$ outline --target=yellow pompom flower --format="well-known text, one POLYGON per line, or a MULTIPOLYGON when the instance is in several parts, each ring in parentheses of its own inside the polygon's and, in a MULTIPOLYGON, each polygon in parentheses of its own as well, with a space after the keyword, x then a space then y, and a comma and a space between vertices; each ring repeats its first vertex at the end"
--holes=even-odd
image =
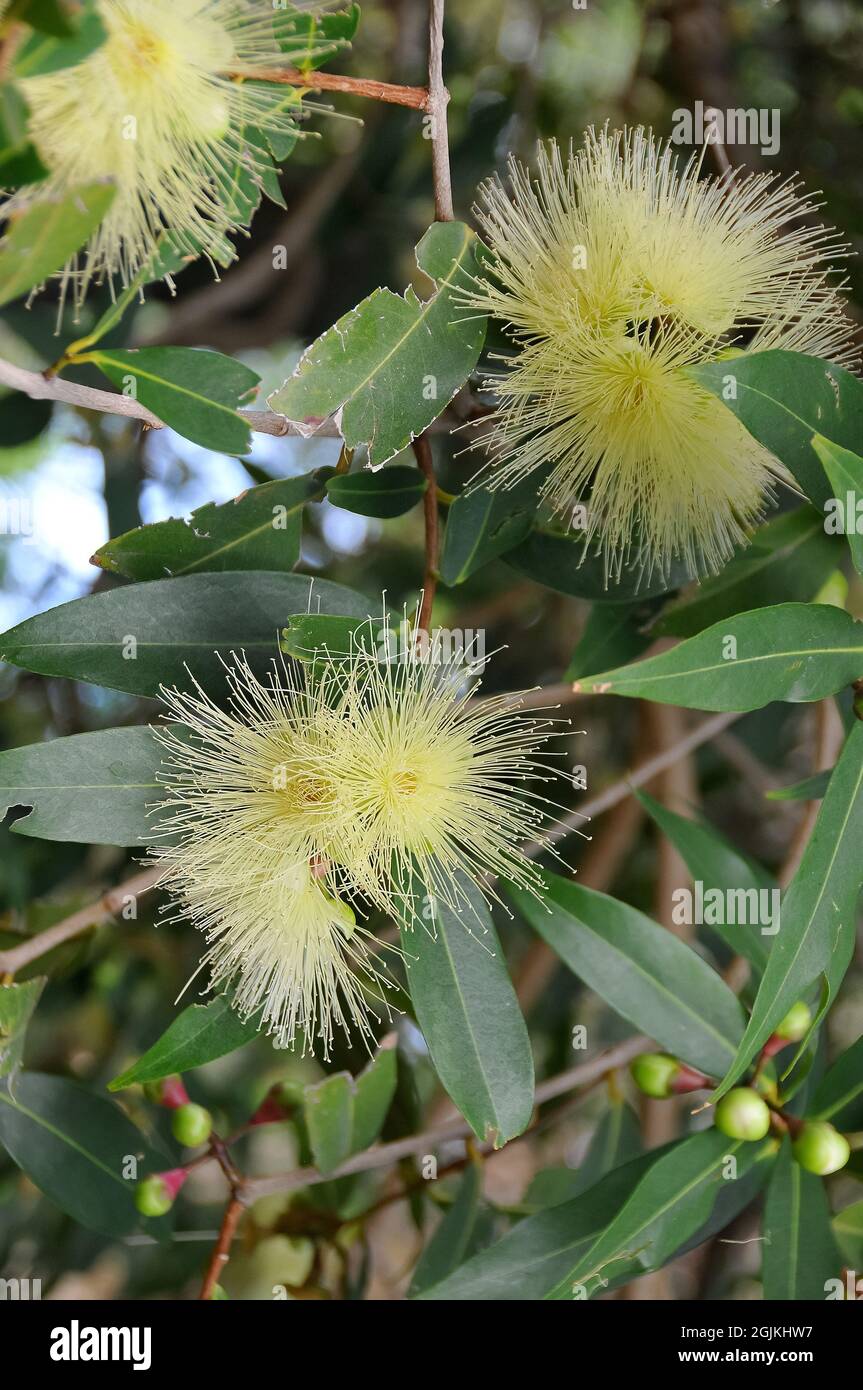
POLYGON ((280 1047, 291 1047, 300 1032, 306 1048, 330 1050, 334 1025, 368 1042, 376 1003, 384 1005, 388 979, 371 933, 357 918, 372 905, 402 917, 408 895, 423 895, 413 906, 425 919, 426 898, 460 908, 467 902, 456 872, 462 870, 489 895, 485 875, 504 874, 520 886, 539 891, 540 873, 520 848, 525 839, 542 839, 546 805, 528 783, 557 775, 535 757, 554 722, 520 712, 518 694, 469 702, 458 658, 438 664, 434 648, 393 666, 379 664, 374 653, 359 645, 346 660, 316 662, 310 671, 274 667, 262 683, 241 655, 226 666, 230 697, 224 709, 201 690, 162 690, 170 724, 154 731, 165 749, 160 776, 166 797, 157 807, 151 856, 162 869, 160 884, 172 896, 174 918, 188 918, 205 934, 211 990, 229 992, 243 1017, 258 1013, 280 1047))
POLYGON ((270 5, 249 5, 240 0, 96 0, 107 36, 102 45, 77 65, 22 80, 19 85, 31 109, 30 134, 50 175, 48 180, 9 199, 1 213, 12 215, 36 196, 63 196, 79 185, 110 178, 118 189, 106 218, 64 274, 64 291, 71 280, 78 303, 92 280, 119 276, 124 286, 151 257, 161 233, 167 229, 180 252, 223 260, 231 251, 224 238, 249 220, 232 189, 238 173, 260 183, 262 156, 248 130, 284 135, 294 130, 298 106, 288 89, 268 86, 254 78, 285 61, 274 35, 276 16, 270 5), (242 81, 227 75, 240 72, 242 81))
POLYGON ((499 397, 489 440, 490 472, 481 481, 504 488, 543 468, 542 496, 569 522, 576 502, 586 506, 585 542, 597 542, 612 576, 630 563, 650 573, 680 556, 694 572, 716 571, 746 537, 778 482, 793 482, 784 466, 750 436, 730 411, 686 375, 686 369, 735 349, 787 348, 845 363, 851 359, 851 327, 842 314, 840 290, 831 283, 831 259, 844 250, 833 232, 806 222, 815 209, 792 182, 761 174, 702 179, 698 157, 678 170, 674 151, 640 128, 622 132, 588 131, 583 148, 565 159, 555 143, 539 149, 535 174, 511 160, 509 190, 496 178, 483 185, 477 214, 490 255, 469 296, 470 306, 499 318, 517 345, 489 385, 499 397))

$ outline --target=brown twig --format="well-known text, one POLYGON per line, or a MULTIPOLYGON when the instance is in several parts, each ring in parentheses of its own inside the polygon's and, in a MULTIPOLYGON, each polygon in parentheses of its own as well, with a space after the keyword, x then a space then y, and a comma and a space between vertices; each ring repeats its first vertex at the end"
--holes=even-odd
POLYGON ((433 458, 430 444, 426 435, 422 434, 413 441, 413 448, 418 465, 426 480, 427 485, 423 500, 425 536, 425 562, 422 597, 417 623, 420 630, 429 633, 432 610, 438 580, 439 523, 433 458))
POLYGON ((312 91, 332 91, 425 111, 430 110, 430 93, 426 88, 396 84, 370 79, 320 71, 307 71, 287 67, 245 72, 241 69, 233 69, 224 75, 233 78, 252 78, 257 81, 296 86, 312 91))
POLYGON ((230 1258, 230 1248, 233 1241, 238 1223, 244 1209, 243 1202, 233 1193, 225 1209, 218 1237, 211 1254, 199 1297, 200 1300, 209 1300, 220 1278, 221 1273, 230 1258))
POLYGON ((159 869, 154 867, 143 871, 111 889, 94 903, 78 911, 18 946, 0 952, 0 974, 12 974, 59 945, 92 927, 99 925, 119 913, 128 898, 136 897, 153 887, 159 876, 159 869))
POLYGON ((450 97, 443 81, 443 46, 444 0, 429 0, 429 83, 426 108, 430 117, 430 136, 432 147, 432 168, 435 204, 435 220, 440 221, 454 221, 447 120, 447 108, 450 97))

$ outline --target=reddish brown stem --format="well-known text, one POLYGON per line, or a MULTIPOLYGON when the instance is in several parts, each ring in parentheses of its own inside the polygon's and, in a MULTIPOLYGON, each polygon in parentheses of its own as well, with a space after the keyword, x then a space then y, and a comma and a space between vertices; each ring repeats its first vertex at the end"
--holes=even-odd
POLYGON ((433 459, 429 440, 424 433, 412 442, 418 465, 428 484, 424 496, 425 546, 425 567, 422 599, 417 622, 418 628, 429 633, 431 616, 438 578, 439 520, 433 459))
POLYGON ((376 80, 318 71, 308 72, 286 67, 245 73, 241 70, 233 70, 225 75, 234 78, 253 77, 258 81, 297 86, 314 91, 335 91, 424 111, 429 110, 429 93, 426 88, 389 83, 376 80))
POLYGON ((211 1299, 215 1288, 219 1282, 220 1276, 230 1257, 230 1249, 243 1208, 243 1204, 233 1193, 224 1213, 218 1239, 213 1249, 203 1283, 199 1299, 205 1301, 211 1299))

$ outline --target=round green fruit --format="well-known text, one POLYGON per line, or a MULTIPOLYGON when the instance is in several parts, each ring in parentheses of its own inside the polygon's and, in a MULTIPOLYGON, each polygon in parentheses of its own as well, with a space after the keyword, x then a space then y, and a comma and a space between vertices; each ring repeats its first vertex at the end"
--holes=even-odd
POLYGON ((717 1128, 729 1138, 753 1141, 761 1140, 767 1135, 770 1125, 770 1110, 761 1096, 753 1089, 746 1087, 733 1088, 716 1105, 715 1123, 717 1128))
POLYGON ((793 1154, 799 1165, 807 1171, 822 1176, 836 1172, 847 1164, 851 1151, 847 1139, 828 1122, 812 1122, 804 1125, 803 1129, 793 1143, 793 1154))
POLYGON ((811 1026, 812 1016, 809 1006, 804 1001, 798 1001, 791 1008, 775 1029, 775 1035, 787 1041, 800 1041, 806 1034, 811 1026))
POLYGON ((177 1108, 174 1112, 172 1120, 172 1131, 177 1141, 186 1147, 198 1147, 208 1140, 212 1130, 212 1115, 203 1106, 190 1102, 177 1108))
POLYGON ((156 1174, 144 1179, 138 1183, 135 1192, 135 1204, 139 1212, 145 1217, 159 1217, 165 1215, 173 1205, 173 1197, 168 1186, 160 1175, 156 1174))
POLYGON ((669 1098, 673 1093, 673 1083, 680 1070, 680 1062, 672 1055, 644 1053, 635 1058, 631 1064, 630 1071, 635 1083, 642 1092, 648 1096, 659 1099, 669 1098))

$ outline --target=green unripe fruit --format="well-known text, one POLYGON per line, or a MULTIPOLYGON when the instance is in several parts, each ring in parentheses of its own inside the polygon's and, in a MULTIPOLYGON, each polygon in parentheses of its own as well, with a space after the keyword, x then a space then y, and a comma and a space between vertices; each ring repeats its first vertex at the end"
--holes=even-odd
POLYGON ((812 1015, 809 1007, 804 1001, 798 1001, 791 1008, 775 1029, 775 1036, 788 1041, 799 1041, 805 1036, 809 1029, 812 1021, 812 1015))
POLYGON ((841 1169, 848 1163, 851 1151, 847 1139, 827 1122, 812 1122, 804 1125, 803 1129, 793 1143, 793 1154, 799 1165, 807 1171, 821 1176, 825 1176, 841 1169))
POLYGON ((729 1138, 743 1140, 756 1141, 765 1137, 770 1127, 770 1111, 764 1100, 753 1089, 746 1087, 733 1088, 716 1105, 715 1123, 717 1128, 729 1138))
POLYGON ((190 1102, 177 1108, 174 1112, 172 1120, 172 1131, 175 1138, 186 1147, 198 1147, 208 1140, 212 1130, 212 1117, 209 1111, 200 1105, 190 1102))
POLYGON ((673 1083, 680 1070, 680 1062, 672 1055, 646 1053, 634 1058, 629 1070, 636 1085, 645 1095, 658 1099, 666 1099, 673 1094, 673 1083))
POLYGON ((137 1184, 135 1195, 135 1204, 139 1212, 146 1217, 159 1217, 165 1215, 172 1207, 174 1198, 168 1186, 160 1175, 155 1174, 146 1178, 137 1184))

